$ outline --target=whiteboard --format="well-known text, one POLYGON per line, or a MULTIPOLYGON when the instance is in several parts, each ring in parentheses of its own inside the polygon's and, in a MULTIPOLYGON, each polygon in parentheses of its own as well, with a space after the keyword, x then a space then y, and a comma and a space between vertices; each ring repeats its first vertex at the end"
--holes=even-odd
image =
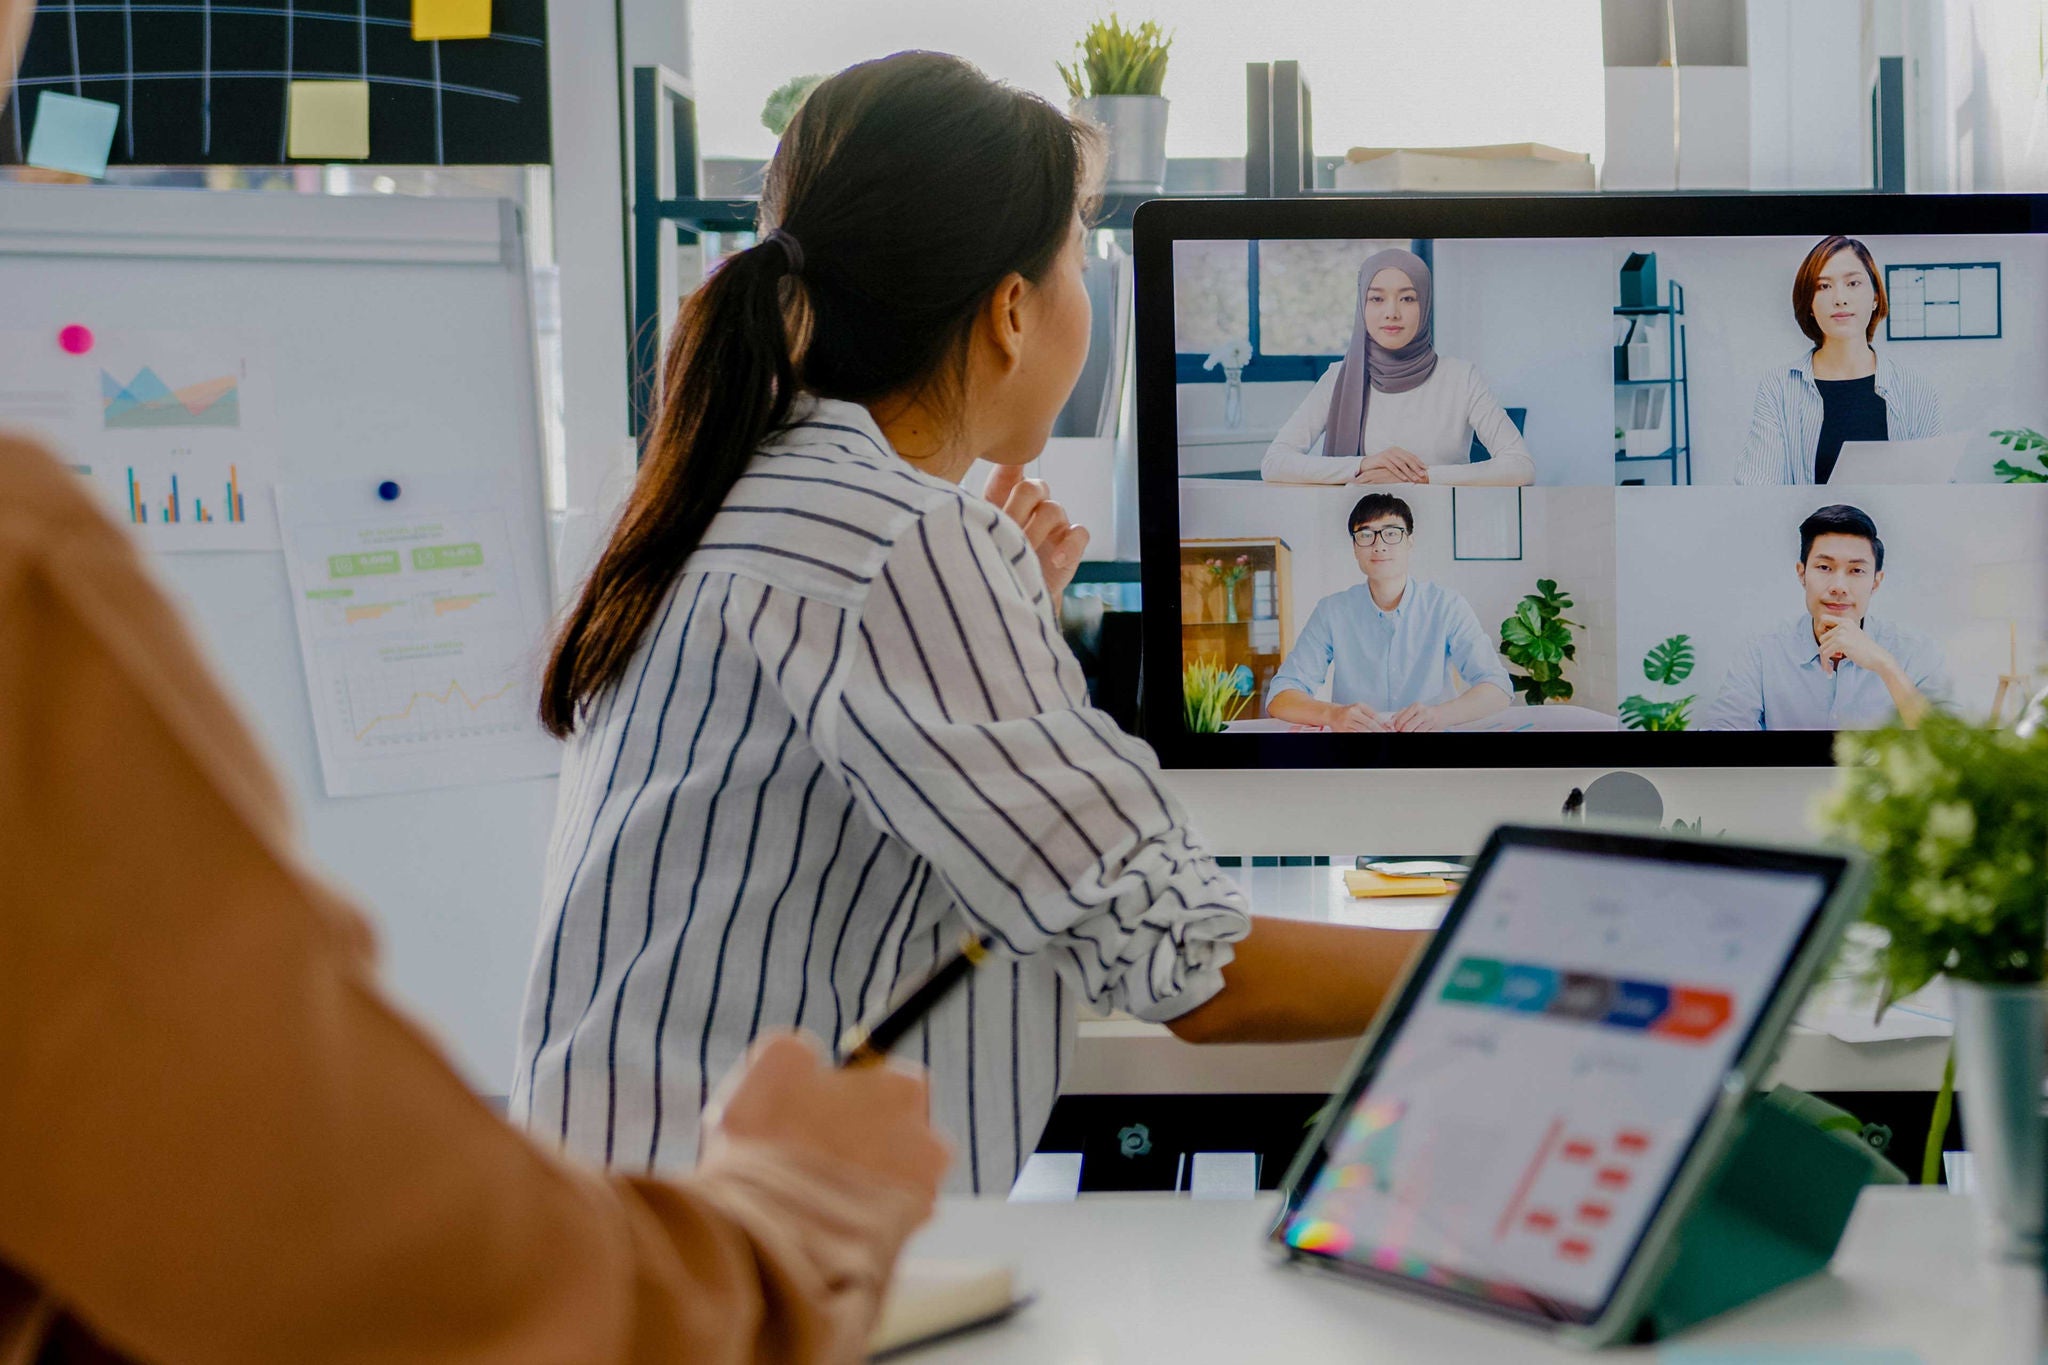
MULTIPOLYGON (((525 239, 517 207, 501 201, 331 197, 95 187, 0 187, 0 327, 33 331, 83 323, 100 331, 216 329, 256 339, 270 376, 279 483, 486 471, 512 481, 516 496, 511 537, 546 572, 543 458, 525 239)), ((509 1091, 518 1016, 537 923, 543 859, 554 811, 554 777, 359 798, 324 797, 284 561, 278 552, 155 554, 150 563, 194 624, 227 685, 266 742, 295 794, 310 856, 378 925, 386 984, 450 1046, 471 1085, 486 1095, 509 1091)))

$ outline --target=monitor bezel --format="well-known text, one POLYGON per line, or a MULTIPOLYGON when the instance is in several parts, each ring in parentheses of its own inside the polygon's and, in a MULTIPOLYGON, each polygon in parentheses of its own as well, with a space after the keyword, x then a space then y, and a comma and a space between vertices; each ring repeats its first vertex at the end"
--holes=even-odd
POLYGON ((1141 701, 1147 738, 1167 768, 1218 769, 1530 768, 1588 766, 1711 767, 1811 767, 1831 764, 1835 732, 1559 732, 1387 735, 1311 733, 1193 735, 1184 728, 1180 693, 1179 470, 1173 318, 1172 243, 1183 240, 1398 238, 1602 238, 1704 236, 2018 235, 2048 233, 2048 194, 1909 196, 1867 193, 1841 194, 1769 193, 1432 197, 1315 195, 1284 199, 1158 199, 1141 204, 1133 217, 1140 579, 1146 604, 1140 635, 1146 658, 1175 665, 1146 667, 1141 701))

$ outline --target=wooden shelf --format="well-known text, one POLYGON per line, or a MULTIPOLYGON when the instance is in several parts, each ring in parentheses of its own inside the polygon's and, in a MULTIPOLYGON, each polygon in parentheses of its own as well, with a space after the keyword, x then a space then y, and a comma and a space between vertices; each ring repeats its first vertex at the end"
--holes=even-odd
POLYGON ((1264 691, 1292 643, 1291 552, 1285 540, 1276 537, 1183 540, 1180 551, 1180 601, 1183 666, 1205 658, 1229 670, 1242 665, 1251 671, 1255 685, 1254 702, 1245 709, 1248 717, 1261 713, 1264 691), (1239 620, 1225 619, 1224 587, 1207 568, 1209 560, 1232 560, 1244 555, 1251 571, 1235 586, 1239 620), (1263 572, 1273 574, 1273 614, 1255 618, 1252 613, 1255 577, 1263 572), (1275 648, 1253 649, 1250 637, 1254 624, 1278 631, 1275 648))

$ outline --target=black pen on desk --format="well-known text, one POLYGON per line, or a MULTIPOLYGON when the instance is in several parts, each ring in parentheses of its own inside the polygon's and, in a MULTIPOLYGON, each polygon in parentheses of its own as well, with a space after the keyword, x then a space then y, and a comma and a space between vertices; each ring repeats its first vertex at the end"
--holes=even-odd
POLYGON ((837 1066, 847 1068, 870 1065, 883 1061, 895 1044, 954 988, 989 957, 994 941, 992 937, 969 934, 961 939, 956 953, 935 965, 923 979, 891 1002, 875 1021, 856 1023, 840 1040, 837 1066))

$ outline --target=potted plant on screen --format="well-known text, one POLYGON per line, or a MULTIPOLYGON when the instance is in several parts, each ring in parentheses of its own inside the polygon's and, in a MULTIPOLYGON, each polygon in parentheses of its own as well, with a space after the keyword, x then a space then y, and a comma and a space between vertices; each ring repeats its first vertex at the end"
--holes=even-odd
MULTIPOLYGON (((1626 697, 1619 705, 1620 718, 1626 728, 1646 732, 1673 732, 1686 730, 1690 722, 1690 709, 1697 695, 1659 701, 1639 694, 1626 697)), ((1676 687, 1692 674, 1697 659, 1689 635, 1679 634, 1665 639, 1645 654, 1642 666, 1646 680, 1661 687, 1676 687)))
POLYGON ((1565 664, 1576 657, 1576 645, 1571 631, 1579 624, 1562 615, 1575 604, 1553 579, 1538 579, 1536 593, 1523 596, 1512 615, 1501 623, 1501 652, 1504 658, 1523 672, 1510 677, 1514 689, 1531 707, 1549 701, 1568 701, 1574 694, 1573 684, 1562 676, 1565 664))
POLYGON ((1941 973, 1952 983, 1956 1035, 1923 1162, 1923 1183, 1937 1179, 1955 1076, 1960 1070, 1974 1188, 1991 1246, 2000 1255, 2027 1259, 2040 1253, 2043 1222, 2044 1141, 2042 1120, 2044 943, 2048 943, 2048 727, 1999 730, 1936 712, 1917 727, 1842 734, 1837 742, 1838 782, 1818 812, 1826 825, 1861 846, 1874 860, 1874 888, 1866 918, 1883 933, 1874 964, 1887 1002, 1908 995, 1941 973))
POLYGON ((1993 430, 1989 435, 2016 455, 2029 459, 2033 463, 2020 463, 2000 458, 1994 465, 1994 472, 2002 483, 2048 483, 2048 436, 2031 428, 1993 430))
POLYGON ((1183 676, 1184 720, 1190 733, 1218 733, 1241 714, 1250 701, 1255 685, 1251 670, 1243 664, 1227 669, 1214 659, 1202 658, 1185 664, 1183 676))
POLYGON ((1158 193, 1165 179, 1165 141, 1168 101, 1160 95, 1172 39, 1150 20, 1127 30, 1114 13, 1092 25, 1079 43, 1076 63, 1058 65, 1077 113, 1105 129, 1107 160, 1105 191, 1112 193, 1158 193))

